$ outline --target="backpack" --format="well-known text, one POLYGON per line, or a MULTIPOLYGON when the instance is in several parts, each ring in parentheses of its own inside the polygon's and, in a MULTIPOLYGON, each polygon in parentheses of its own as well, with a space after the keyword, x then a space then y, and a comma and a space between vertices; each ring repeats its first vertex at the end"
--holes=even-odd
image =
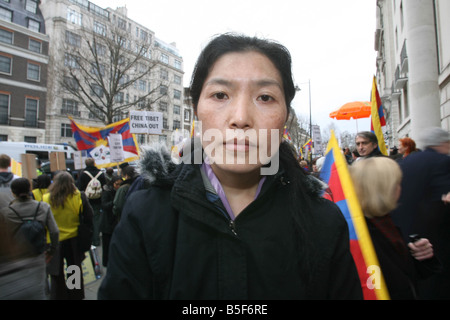
POLYGON ((101 197, 102 191, 102 187, 100 182, 97 178, 99 177, 102 172, 100 170, 94 178, 88 171, 84 171, 91 179, 86 188, 85 193, 88 199, 98 199, 101 197))
POLYGON ((10 205, 9 207, 22 221, 22 223, 18 230, 16 234, 16 238, 19 242, 23 242, 25 240, 35 254, 38 255, 44 252, 46 244, 46 233, 45 226, 40 221, 36 220, 36 217, 40 207, 40 201, 34 214, 33 220, 23 219, 10 205))

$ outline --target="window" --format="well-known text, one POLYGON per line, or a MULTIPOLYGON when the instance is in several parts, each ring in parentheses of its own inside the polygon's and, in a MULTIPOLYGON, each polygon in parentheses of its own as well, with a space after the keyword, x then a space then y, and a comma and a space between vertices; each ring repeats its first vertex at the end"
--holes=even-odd
POLYGON ((79 68, 78 59, 77 57, 67 53, 65 53, 64 64, 67 67, 77 69, 79 68))
POLYGON ((139 89, 141 91, 146 91, 147 85, 146 81, 142 80, 139 80, 138 90, 139 89))
POLYGON ((160 75, 160 79, 164 80, 168 80, 169 79, 168 72, 167 70, 161 70, 160 75))
POLYGON ((69 115, 80 116, 80 112, 78 110, 78 102, 74 100, 68 99, 63 99, 62 107, 61 112, 62 115, 69 115))
POLYGON ((39 41, 33 39, 29 39, 29 50, 37 53, 41 53, 42 49, 42 43, 39 41))
POLYGON ((28 61, 27 74, 27 79, 30 80, 36 81, 40 81, 40 66, 41 65, 29 62, 28 61))
POLYGON ((91 66, 91 73, 97 76, 104 76, 105 74, 105 65, 101 64, 92 63, 91 66))
POLYGON ((80 13, 70 8, 69 8, 67 12, 67 18, 68 22, 72 22, 73 24, 82 25, 83 15, 80 13))
POLYGON ((143 41, 147 42, 148 37, 148 33, 146 31, 142 30, 140 30, 140 39, 143 41))
POLYGON ((8 135, 5 135, 1 134, 0 137, 0 141, 8 141, 8 135))
POLYGON ((190 110, 185 110, 184 115, 184 121, 189 122, 190 122, 190 110))
POLYGON ((114 98, 116 103, 123 103, 124 101, 124 93, 122 92, 118 92, 115 96, 114 98))
POLYGON ((174 120, 173 123, 173 130, 179 129, 181 128, 181 124, 179 120, 174 120))
POLYGON ((62 123, 61 126, 61 137, 70 138, 72 137, 72 132, 71 125, 69 124, 62 123))
POLYGON ((29 143, 37 143, 37 137, 27 136, 24 137, 24 142, 29 143))
POLYGON ((80 47, 81 45, 81 36, 78 35, 72 32, 66 30, 65 36, 66 38, 65 40, 67 44, 77 47, 80 47))
POLYGON ((119 18, 118 19, 118 27, 123 30, 126 30, 126 20, 119 18))
POLYGON ((0 42, 8 44, 13 44, 13 32, 7 31, 9 30, 1 29, 0 27, 0 42))
POLYGON ((169 58, 168 55, 162 53, 160 57, 160 61, 166 64, 170 63, 169 62, 169 58))
POLYGON ((8 124, 9 116, 9 111, 10 95, 8 94, 0 93, 0 124, 2 124, 3 125, 8 124))
POLYGON ((40 22, 37 21, 32 19, 29 19, 28 22, 28 29, 36 32, 40 32, 40 22))
POLYGON ((28 11, 36 14, 37 10, 37 2, 34 0, 27 0, 26 3, 26 10, 28 11))
POLYGON ((103 36, 106 36, 106 25, 97 21, 94 21, 94 29, 93 27, 94 32, 103 36))
POLYGON ((38 125, 37 119, 38 107, 38 100, 33 98, 26 98, 25 119, 25 126, 28 127, 37 127, 38 125))
POLYGON ((174 63, 174 67, 180 70, 182 69, 182 66, 181 61, 177 60, 175 60, 174 63))
POLYGON ((12 11, 9 10, 2 7, 0 7, 0 20, 4 20, 10 22, 12 22, 12 11))
POLYGON ((78 91, 79 89, 79 85, 76 79, 68 76, 64 76, 63 80, 63 84, 66 89, 72 91, 78 91))
POLYGON ((3 73, 11 75, 12 67, 12 58, 8 56, 0 55, 0 73, 3 73))
POLYGON ((167 106, 168 106, 167 102, 160 101, 159 103, 159 107, 160 111, 167 111, 167 106))
POLYGON ((181 85, 182 83, 182 78, 180 76, 176 75, 174 75, 174 83, 178 85, 181 85))
POLYGON ((93 83, 92 85, 91 83, 91 95, 95 95, 97 97, 102 98, 104 93, 103 88, 97 84, 93 83))
POLYGON ((174 98, 177 99, 181 99, 181 91, 179 90, 174 89, 174 98))
POLYGON ((180 112, 180 108, 181 110, 180 106, 176 105, 174 105, 174 109, 173 110, 174 114, 178 114, 179 116, 180 112))
POLYGON ((97 43, 95 45, 95 51, 98 57, 99 56, 105 56, 106 54, 106 47, 104 45, 97 43))
POLYGON ((101 110, 96 108, 94 105, 91 105, 91 109, 94 111, 89 111, 89 116, 88 114, 89 119, 94 119, 98 120, 99 119, 104 120, 105 118, 105 117, 101 110))
POLYGON ((167 94, 168 90, 168 87, 163 85, 161 85, 160 88, 160 94, 164 95, 167 94))
POLYGON ((169 129, 168 124, 168 122, 166 118, 163 118, 163 129, 169 129))

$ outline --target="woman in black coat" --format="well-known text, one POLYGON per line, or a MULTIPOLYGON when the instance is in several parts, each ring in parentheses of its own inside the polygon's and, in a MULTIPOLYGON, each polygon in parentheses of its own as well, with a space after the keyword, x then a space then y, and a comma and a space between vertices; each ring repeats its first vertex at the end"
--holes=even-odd
POLYGON ((109 182, 103 187, 102 198, 101 197, 102 208, 101 221, 100 226, 100 230, 102 233, 103 246, 102 251, 102 262, 104 267, 107 267, 108 260, 109 254, 109 246, 112 234, 117 223, 117 219, 113 213, 113 203, 116 192, 122 184, 122 179, 117 176, 113 176, 109 182))
POLYGON ((237 35, 225 34, 217 37, 205 48, 197 62, 190 90, 199 127, 204 141, 193 140, 193 152, 185 145, 181 165, 173 163, 169 152, 143 151, 140 172, 151 184, 147 189, 133 192, 128 198, 118 225, 111 241, 108 271, 99 290, 99 299, 223 299, 227 300, 258 299, 361 299, 362 292, 355 265, 350 252, 348 226, 339 208, 333 203, 321 197, 320 183, 302 170, 292 147, 281 139, 289 115, 290 105, 296 93, 291 71, 291 57, 286 48, 274 42, 237 35))

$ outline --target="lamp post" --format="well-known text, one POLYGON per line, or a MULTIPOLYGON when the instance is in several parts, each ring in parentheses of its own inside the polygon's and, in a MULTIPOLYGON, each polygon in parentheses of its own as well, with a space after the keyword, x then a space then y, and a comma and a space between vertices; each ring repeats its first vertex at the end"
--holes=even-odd
MULTIPOLYGON (((309 92, 309 130, 310 138, 312 141, 312 117, 311 98, 311 82, 309 78, 308 82, 301 83, 298 85, 308 84, 309 92)), ((296 89, 297 91, 301 91, 301 89, 297 84, 296 89)), ((312 161, 312 150, 311 148, 310 157, 310 161, 312 161)))

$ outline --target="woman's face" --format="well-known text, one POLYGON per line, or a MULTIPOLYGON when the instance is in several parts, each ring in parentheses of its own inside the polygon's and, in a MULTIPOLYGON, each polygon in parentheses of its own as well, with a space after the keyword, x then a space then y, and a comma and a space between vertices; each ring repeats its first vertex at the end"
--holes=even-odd
POLYGON ((227 53, 216 61, 204 83, 197 107, 197 115, 202 127, 202 145, 213 167, 232 172, 239 173, 249 172, 259 168, 270 161, 271 156, 278 150, 287 116, 287 110, 282 80, 279 72, 270 60, 263 54, 256 52, 227 53))
POLYGON ((407 150, 407 149, 400 141, 399 145, 398 152, 402 154, 404 154, 407 150))

